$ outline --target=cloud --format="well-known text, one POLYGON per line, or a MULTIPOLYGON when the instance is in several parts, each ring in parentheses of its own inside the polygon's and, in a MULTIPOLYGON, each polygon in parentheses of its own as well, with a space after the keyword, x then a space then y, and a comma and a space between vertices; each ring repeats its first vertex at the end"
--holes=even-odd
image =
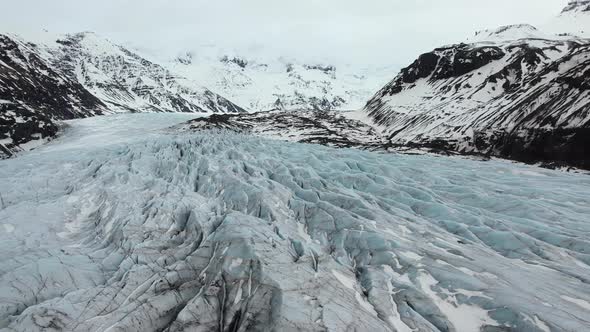
POLYGON ((99 1, 61 0, 18 0, 2 5, 3 16, 0 27, 3 31, 20 33, 28 30, 44 28, 54 32, 94 31, 120 43, 130 44, 155 54, 170 56, 184 51, 197 49, 203 45, 215 45, 221 48, 249 52, 262 49, 266 52, 310 59, 315 58, 338 62, 392 65, 405 65, 420 53, 441 45, 461 41, 477 30, 515 23, 541 24, 557 14, 568 0, 354 0, 208 0, 103 0, 99 1))

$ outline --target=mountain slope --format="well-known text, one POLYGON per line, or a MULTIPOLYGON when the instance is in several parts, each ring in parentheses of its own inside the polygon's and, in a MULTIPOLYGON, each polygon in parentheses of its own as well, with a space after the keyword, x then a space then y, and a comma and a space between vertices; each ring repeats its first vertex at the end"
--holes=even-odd
POLYGON ((338 66, 320 63, 306 63, 290 59, 280 58, 276 59, 268 56, 253 59, 236 56, 217 56, 206 53, 212 51, 206 50, 189 52, 179 57, 167 65, 172 71, 205 83, 209 87, 219 93, 232 99, 252 112, 276 110, 351 110, 361 108, 363 104, 377 88, 386 82, 393 70, 389 68, 367 68, 360 66, 338 66))
POLYGON ((232 113, 245 111, 241 107, 188 79, 173 74, 161 66, 151 62, 132 52, 92 33, 58 36, 45 33, 35 38, 35 43, 27 42, 16 36, 0 35, 0 158, 10 156, 16 152, 34 147, 56 135, 58 128, 55 121, 119 112, 187 112, 232 113))
POLYGON ((93 33, 81 33, 73 35, 68 35, 56 41, 57 47, 47 51, 53 55, 53 61, 54 65, 70 76, 74 77, 90 91, 106 103, 113 111, 122 112, 203 112, 222 113, 244 112, 242 108, 194 82, 180 76, 172 74, 169 70, 144 58, 139 55, 98 36, 93 33))
POLYGON ((590 44, 588 40, 567 36, 554 36, 551 40, 531 26, 517 25, 479 33, 472 43, 447 46, 422 55, 381 90, 367 104, 364 111, 383 131, 392 145, 434 148, 497 156, 529 162, 557 162, 590 169, 590 154, 587 148, 590 144, 590 44))
POLYGON ((47 60, 42 57, 36 45, 23 42, 5 35, 0 35, 0 156, 9 156, 23 149, 37 145, 56 134, 58 129, 54 121, 98 115, 108 112, 106 105, 99 99, 88 91, 77 81, 57 70, 47 60))

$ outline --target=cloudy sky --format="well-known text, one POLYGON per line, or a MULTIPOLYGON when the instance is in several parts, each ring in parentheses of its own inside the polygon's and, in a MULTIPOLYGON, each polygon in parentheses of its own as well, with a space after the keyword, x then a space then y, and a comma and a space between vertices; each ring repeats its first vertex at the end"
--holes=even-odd
POLYGON ((43 29, 56 32, 94 31, 116 42, 132 46, 158 56, 171 56, 187 50, 198 50, 208 45, 245 52, 285 55, 307 59, 322 59, 336 63, 402 66, 415 58, 417 54, 445 44, 461 41, 478 30, 516 23, 542 24, 560 12, 568 0, 324 0, 82 0, 19 0, 3 2, 0 24, 0 32, 28 33, 43 29))

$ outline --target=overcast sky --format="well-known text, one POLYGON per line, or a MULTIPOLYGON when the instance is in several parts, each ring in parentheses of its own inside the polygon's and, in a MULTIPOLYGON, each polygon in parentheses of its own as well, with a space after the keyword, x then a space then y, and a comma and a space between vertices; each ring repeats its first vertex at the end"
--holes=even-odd
POLYGON ((560 12, 568 0, 208 0, 3 0, 0 27, 1 32, 23 33, 43 29, 56 32, 94 31, 116 42, 132 46, 160 56, 171 56, 187 50, 197 50, 204 45, 213 45, 225 49, 236 49, 245 53, 257 51, 272 54, 279 54, 307 59, 324 59, 335 63, 376 64, 397 66, 406 65, 420 53, 442 45, 461 41, 478 30, 516 23, 542 24, 560 12))

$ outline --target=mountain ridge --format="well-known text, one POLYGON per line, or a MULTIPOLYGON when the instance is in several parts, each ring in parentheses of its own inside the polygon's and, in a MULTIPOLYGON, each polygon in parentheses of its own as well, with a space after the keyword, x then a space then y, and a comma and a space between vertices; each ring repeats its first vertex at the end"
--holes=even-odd
POLYGON ((390 67, 377 68, 347 65, 337 65, 324 61, 302 61, 283 57, 261 56, 244 56, 237 52, 226 52, 222 50, 204 48, 196 51, 186 52, 172 60, 161 62, 173 71, 184 76, 202 80, 204 84, 218 93, 228 97, 252 112, 264 111, 317 110, 325 111, 342 110, 351 110, 360 108, 377 88, 386 82, 390 72, 396 72, 390 67))
MULTIPOLYGON (((393 145, 431 148, 501 157, 528 162, 564 163, 583 168, 590 168, 590 159, 585 147, 590 143, 590 40, 569 36, 557 36, 553 39, 530 35, 532 26, 515 26, 525 31, 509 34, 509 38, 486 38, 482 41, 447 46, 422 55, 375 95, 367 104, 364 110, 375 123, 384 128, 384 134, 393 145)), ((505 32, 511 29, 501 28, 495 31, 505 32)))
POLYGON ((15 35, 0 35, 0 105, 0 157, 9 157, 18 152, 32 148, 54 137, 59 129, 56 121, 121 112, 196 112, 200 113, 233 112, 245 112, 243 108, 192 81, 172 73, 165 68, 142 57, 91 32, 57 36, 46 32, 29 42, 15 35))
POLYGON ((58 128, 54 121, 106 114, 108 110, 105 104, 84 88, 80 83, 55 69, 50 62, 41 55, 36 45, 28 43, 0 34, 0 156, 10 156, 15 153, 41 144, 57 134, 58 128))

